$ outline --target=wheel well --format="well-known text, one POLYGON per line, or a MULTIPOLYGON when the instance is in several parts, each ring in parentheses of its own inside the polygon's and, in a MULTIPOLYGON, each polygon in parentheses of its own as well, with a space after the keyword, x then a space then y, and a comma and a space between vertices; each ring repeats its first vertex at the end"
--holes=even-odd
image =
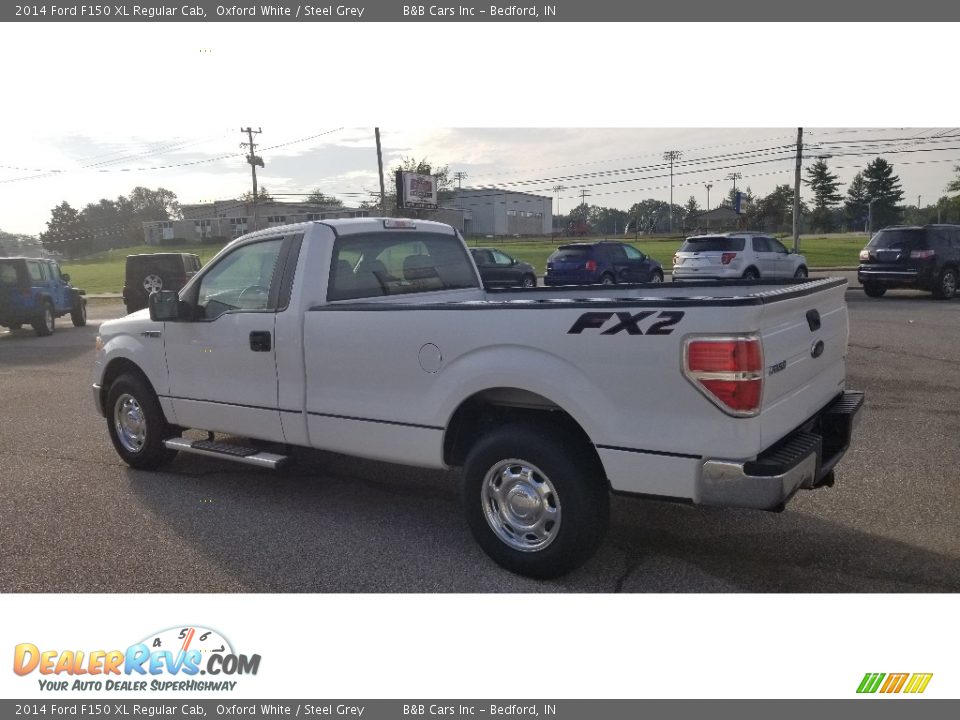
POLYGON ((141 378, 154 394, 157 394, 146 374, 133 362, 125 358, 116 358, 109 363, 102 378, 100 391, 101 399, 101 407, 106 409, 109 390, 115 380, 123 374, 128 373, 134 374, 141 378))
POLYGON ((584 446, 600 464, 595 447, 582 427, 572 416, 549 399, 535 393, 514 388, 492 388, 478 393, 463 401, 451 417, 445 433, 443 449, 444 462, 451 466, 462 466, 474 443, 485 433, 496 426, 519 421, 551 426, 584 446))
POLYGON ((756 266, 752 265, 749 265, 744 271, 744 275, 751 271, 755 272, 759 277, 759 270, 756 266))

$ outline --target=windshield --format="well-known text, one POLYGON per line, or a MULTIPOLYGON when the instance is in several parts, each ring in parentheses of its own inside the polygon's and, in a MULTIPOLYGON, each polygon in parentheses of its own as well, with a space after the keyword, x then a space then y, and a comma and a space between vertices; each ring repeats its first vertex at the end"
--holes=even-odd
POLYGON ((914 247, 922 241, 924 232, 923 229, 912 229, 882 230, 876 233, 869 243, 868 247, 878 249, 906 249, 914 247))
POLYGON ((712 237, 702 237, 688 238, 680 248, 680 252, 717 252, 740 251, 744 250, 745 238, 732 238, 720 236, 714 236, 712 237))

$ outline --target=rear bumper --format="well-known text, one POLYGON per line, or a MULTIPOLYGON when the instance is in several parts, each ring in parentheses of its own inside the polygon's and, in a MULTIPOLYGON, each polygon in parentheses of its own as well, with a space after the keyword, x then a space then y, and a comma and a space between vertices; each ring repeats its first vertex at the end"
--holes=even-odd
POLYGON ((774 510, 780 510, 799 489, 810 489, 833 484, 833 469, 843 456, 849 446, 858 413, 862 409, 864 394, 857 392, 844 392, 798 429, 758 456, 756 460, 746 462, 715 459, 706 460, 703 464, 695 499, 697 503, 706 505, 774 510))
POLYGON ((932 285, 936 279, 933 267, 903 267, 895 268, 879 266, 867 266, 861 265, 858 269, 858 280, 861 285, 866 284, 881 285, 887 287, 920 287, 932 285))

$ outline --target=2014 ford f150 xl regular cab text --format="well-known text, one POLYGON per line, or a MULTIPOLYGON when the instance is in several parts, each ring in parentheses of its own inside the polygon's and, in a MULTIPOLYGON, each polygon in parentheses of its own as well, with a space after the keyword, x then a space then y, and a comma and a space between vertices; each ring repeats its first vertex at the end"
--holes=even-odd
POLYGON ((180 291, 152 294, 149 309, 101 325, 92 392, 118 454, 133 468, 159 468, 180 452, 205 454, 271 468, 283 464, 291 446, 311 447, 390 462, 432 468, 462 467, 462 496, 466 518, 477 541, 494 560, 517 573, 546 578, 566 572, 590 558, 606 531, 610 490, 718 506, 780 509, 798 489, 833 484, 833 468, 846 451, 863 395, 844 390, 848 327, 844 279, 587 287, 485 291, 462 238, 451 226, 425 221, 366 218, 312 222, 255 232, 230 243, 180 291), (182 438, 185 429, 208 431, 208 440, 182 438), (212 433, 256 440, 249 447, 212 433))

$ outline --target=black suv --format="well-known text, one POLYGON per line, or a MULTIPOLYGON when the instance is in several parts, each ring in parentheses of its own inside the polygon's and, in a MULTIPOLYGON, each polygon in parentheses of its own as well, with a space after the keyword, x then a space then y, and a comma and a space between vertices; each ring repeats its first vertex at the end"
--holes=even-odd
POLYGON ((661 264, 628 244, 614 241, 601 241, 592 243, 577 243, 561 246, 547 259, 544 285, 566 285, 664 282, 661 264))
POLYGON ((31 324, 38 336, 47 336, 54 332, 55 318, 69 314, 75 327, 86 325, 86 300, 84 291, 70 286, 70 274, 62 273, 58 263, 47 258, 0 257, 0 325, 17 331, 25 324, 31 324))
POLYGON ((201 267, 200 257, 196 254, 184 253, 156 253, 150 254, 131 255, 126 257, 125 282, 123 289, 123 298, 128 314, 147 307, 149 294, 163 290, 179 291, 201 267))
POLYGON ((915 288, 931 291, 937 299, 950 299, 956 294, 960 267, 960 225, 939 224, 922 226, 895 226, 879 230, 860 253, 860 264, 858 270, 858 279, 869 297, 881 297, 889 288, 915 288))

